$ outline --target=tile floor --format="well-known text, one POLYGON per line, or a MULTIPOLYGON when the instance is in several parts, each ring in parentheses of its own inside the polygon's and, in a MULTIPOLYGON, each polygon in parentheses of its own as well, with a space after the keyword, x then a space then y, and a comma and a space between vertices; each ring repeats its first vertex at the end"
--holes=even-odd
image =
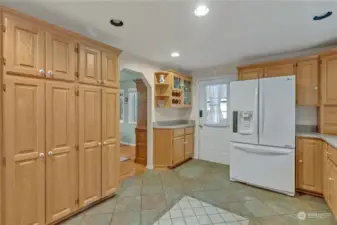
POLYGON ((300 195, 292 197, 229 181, 229 167, 223 165, 197 160, 192 160, 171 171, 148 171, 141 175, 136 176, 123 181, 121 189, 116 196, 60 224, 63 225, 191 225, 216 225, 265 225, 269 224, 276 225, 282 224, 297 225, 330 225, 337 224, 323 199, 306 195, 300 195))

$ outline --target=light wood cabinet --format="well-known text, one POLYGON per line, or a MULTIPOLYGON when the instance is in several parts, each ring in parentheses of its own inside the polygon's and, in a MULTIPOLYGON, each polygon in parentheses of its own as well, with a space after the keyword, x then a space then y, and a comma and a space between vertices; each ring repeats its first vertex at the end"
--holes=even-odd
POLYGON ((15 74, 20 75, 44 77, 45 71, 44 32, 38 24, 35 24, 22 18, 14 16, 8 14, 4 14, 4 23, 6 28, 6 32, 4 34, 4 45, 5 66, 5 70, 7 74, 15 74))
POLYGON ((75 60, 76 55, 75 51, 76 41, 67 36, 59 33, 47 32, 46 34, 46 77, 55 79, 71 81, 75 81, 75 60))
POLYGON ((328 179, 329 183, 328 188, 330 199, 330 209, 333 213, 335 216, 336 219, 337 217, 337 165, 333 163, 332 162, 331 169, 329 172, 330 176, 328 179))
POLYGON ((291 63, 284 63, 286 64, 281 64, 269 65, 265 67, 264 68, 264 73, 263 77, 275 77, 282 76, 295 75, 295 64, 291 63))
POLYGON ((154 128, 154 137, 153 139, 154 143, 154 166, 157 168, 173 167, 186 161, 194 156, 194 129, 191 127, 187 128, 175 129, 168 129, 154 128))
POLYGON ((118 56, 117 56, 114 54, 107 52, 102 52, 102 84, 105 86, 111 87, 115 87, 116 88, 120 86, 119 79, 119 75, 118 56))
POLYGON ((102 151, 102 197, 108 196, 116 192, 119 185, 119 164, 120 158, 119 154, 120 150, 119 137, 119 106, 119 93, 118 89, 102 88, 102 140, 103 144, 102 151))
POLYGON ((70 214, 75 210, 77 206, 76 202, 77 198, 74 187, 77 187, 75 176, 75 112, 75 84, 55 81, 46 81, 46 88, 46 161, 46 222, 50 223, 70 214))
POLYGON ((337 105, 337 91, 336 87, 337 79, 337 53, 335 54, 321 57, 322 62, 321 67, 321 75, 322 103, 326 105, 337 105))
POLYGON ((80 83, 91 84, 100 85, 101 83, 101 54, 100 50, 92 46, 91 46, 81 43, 79 46, 79 81, 80 83))
POLYGON ((319 80, 318 59, 312 59, 314 60, 301 61, 297 63, 296 78, 296 93, 297 105, 308 106, 318 106, 319 104, 319 80))
POLYGON ((296 155, 296 159, 297 179, 297 188, 302 190, 307 191, 318 193, 322 193, 323 177, 322 171, 323 167, 322 168, 323 158, 322 160, 323 154, 321 148, 321 141, 313 139, 297 138, 296 155))
POLYGON ((4 120, 4 156, 6 161, 5 174, 5 188, 6 192, 4 196, 5 200, 5 225, 17 224, 24 225, 45 225, 45 119, 45 100, 44 102, 45 93, 44 80, 12 76, 6 76, 4 79, 5 88, 4 95, 4 112, 3 116, 4 120))
POLYGON ((327 143, 323 142, 322 144, 323 162, 323 194, 324 198, 328 199, 328 180, 327 178, 329 173, 328 172, 329 168, 328 167, 328 147, 327 143))
POLYGON ((248 80, 261 78, 263 75, 263 68, 241 68, 240 70, 239 68, 239 72, 238 79, 241 80, 248 80))
POLYGON ((173 140, 173 164, 178 164, 183 161, 184 161, 185 155, 185 146, 184 141, 185 143, 185 137, 183 136, 179 136, 181 137, 175 137, 173 140))
POLYGON ((101 199, 101 157, 102 159, 101 151, 101 88, 87 85, 80 85, 79 88, 79 156, 79 203, 81 208, 101 199))

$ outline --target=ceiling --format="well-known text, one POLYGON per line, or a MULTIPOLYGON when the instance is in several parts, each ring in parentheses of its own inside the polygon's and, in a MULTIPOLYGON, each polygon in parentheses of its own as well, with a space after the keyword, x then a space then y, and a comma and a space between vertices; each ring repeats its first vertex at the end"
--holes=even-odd
POLYGON ((205 2, 210 9, 208 16, 196 18, 193 13, 195 6, 201 1, 149 0, 97 1, 63 0, 59 2, 55 0, 51 1, 46 0, 32 3, 27 0, 20 0, 20 3, 11 1, 11 3, 4 4, 73 30, 119 48, 125 51, 145 58, 158 64, 185 70, 193 70, 241 61, 247 58, 252 58, 329 45, 337 43, 337 1, 291 1, 283 0, 255 1, 251 0, 241 1, 209 0, 205 2), (321 14, 329 10, 335 13, 325 20, 317 22, 312 20, 313 16, 321 14), (124 27, 118 28, 111 26, 109 22, 111 18, 124 20, 124 27), (177 58, 170 58, 171 51, 179 51, 181 56, 177 58))

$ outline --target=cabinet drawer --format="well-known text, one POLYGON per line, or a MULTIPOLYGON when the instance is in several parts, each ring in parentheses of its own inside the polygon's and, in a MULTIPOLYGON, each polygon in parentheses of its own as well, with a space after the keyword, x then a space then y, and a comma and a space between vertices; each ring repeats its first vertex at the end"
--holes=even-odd
POLYGON ((185 130, 183 129, 174 129, 173 132, 174 137, 183 136, 185 134, 185 130))
POLYGON ((188 127, 190 128, 185 128, 185 134, 192 134, 194 132, 194 128, 192 127, 188 127))
POLYGON ((328 156, 335 165, 337 165, 337 149, 333 148, 332 146, 328 145, 328 156))

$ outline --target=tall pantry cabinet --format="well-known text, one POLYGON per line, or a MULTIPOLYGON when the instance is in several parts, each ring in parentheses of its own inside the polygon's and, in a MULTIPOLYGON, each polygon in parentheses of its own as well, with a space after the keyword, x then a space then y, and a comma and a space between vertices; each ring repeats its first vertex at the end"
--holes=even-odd
POLYGON ((1 128, 1 169, 0 173, 1 183, 1 211, 0 225, 39 225, 54 224, 88 206, 114 194, 119 187, 119 104, 118 99, 119 77, 118 58, 120 51, 112 47, 79 35, 7 8, 1 8, 1 45, 3 49, 1 59, 1 91, 0 100, 3 123, 1 128))

